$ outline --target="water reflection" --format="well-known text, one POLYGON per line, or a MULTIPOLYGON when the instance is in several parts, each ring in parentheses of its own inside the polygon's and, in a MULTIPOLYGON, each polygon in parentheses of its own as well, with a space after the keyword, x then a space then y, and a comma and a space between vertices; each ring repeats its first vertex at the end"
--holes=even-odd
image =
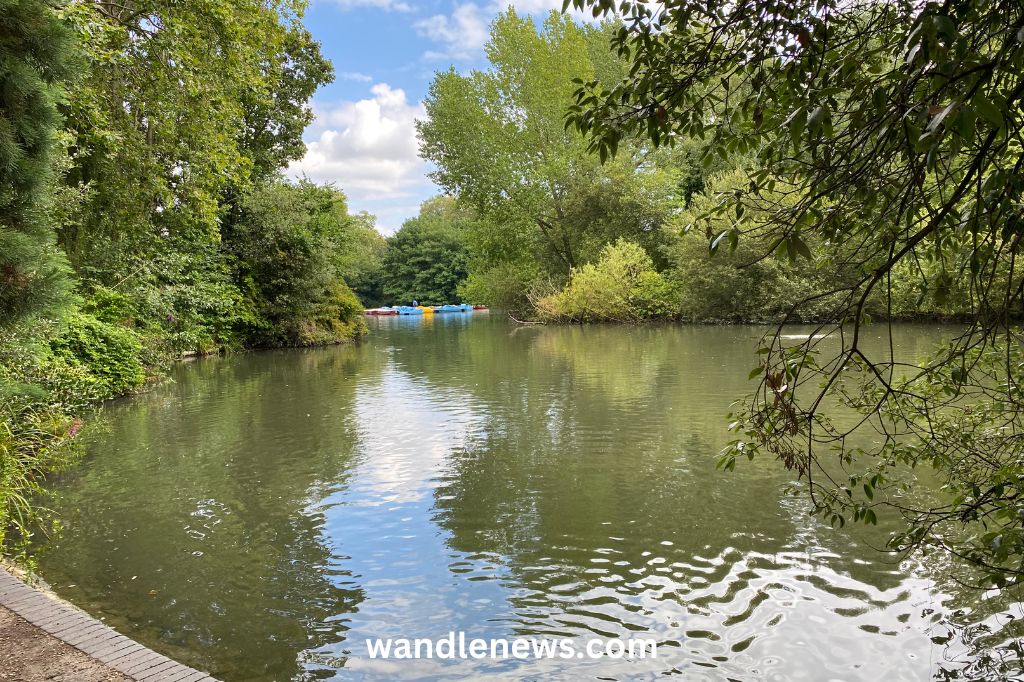
MULTIPOLYGON (((743 391, 761 328, 595 327, 517 328, 495 316, 455 315, 433 319, 377 318, 369 341, 360 347, 246 355, 176 368, 175 383, 107 410, 109 429, 92 437, 90 461, 62 483, 61 513, 69 530, 43 553, 41 571, 66 596, 152 646, 227 680, 458 678, 622 679, 672 673, 686 679, 929 679, 944 649, 930 640, 954 585, 937 586, 934 567, 899 564, 871 549, 884 543, 886 528, 831 531, 808 517, 804 503, 780 494, 786 476, 771 461, 757 461, 730 475, 714 471, 714 454, 727 439, 722 417, 743 391), (379 661, 366 657, 366 637, 445 637, 453 629, 477 637, 657 637, 659 658, 645 661, 379 661)), ((933 329, 903 329, 903 351, 919 355, 937 334, 933 329)))

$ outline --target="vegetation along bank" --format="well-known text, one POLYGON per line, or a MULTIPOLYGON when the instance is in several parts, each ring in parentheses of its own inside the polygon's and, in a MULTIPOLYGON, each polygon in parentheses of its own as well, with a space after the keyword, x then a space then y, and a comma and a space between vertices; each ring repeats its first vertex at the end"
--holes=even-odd
POLYGON ((780 1, 769 21, 747 3, 570 1, 605 21, 581 24, 554 12, 540 25, 510 9, 493 21, 484 70, 436 73, 418 127, 422 152, 445 196, 430 200, 390 238, 380 236, 370 215, 350 213, 341 188, 284 180, 281 169, 304 153, 301 133, 313 118, 308 100, 333 69, 302 24, 302 0, 179 2, 151 0, 141 12, 110 3, 0 0, 0 110, 0 477, 0 532, 8 549, 25 538, 43 475, 71 463, 86 405, 137 390, 176 357, 224 350, 348 342, 363 334, 362 308, 387 304, 480 302, 535 321, 574 322, 669 320, 733 322, 813 321, 842 334, 839 351, 768 338, 750 375, 759 385, 731 422, 735 438, 720 460, 724 469, 765 452, 795 473, 817 512, 834 524, 875 521, 880 506, 903 516, 892 550, 941 549, 980 566, 986 585, 1011 585, 1024 573, 1024 513, 1019 508, 1021 347, 1017 328, 1024 289, 1016 260, 1021 238, 1024 31, 1019 3, 984 0, 926 3, 780 1), (965 333, 911 371, 861 352, 859 330, 873 319, 965 319, 965 333), (914 491, 895 472, 919 466, 936 470, 950 503, 936 507, 899 503, 914 491), (820 408, 837 400, 857 410, 880 437, 872 448, 852 449, 845 426, 830 422, 820 408), (839 478, 820 452, 843 465, 839 478))

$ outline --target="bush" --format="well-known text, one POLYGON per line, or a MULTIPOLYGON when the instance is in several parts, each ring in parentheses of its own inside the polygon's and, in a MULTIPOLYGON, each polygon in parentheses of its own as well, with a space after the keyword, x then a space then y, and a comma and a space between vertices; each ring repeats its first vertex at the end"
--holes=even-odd
POLYGON ((104 393, 103 398, 116 397, 130 392, 145 383, 146 373, 141 358, 143 350, 139 336, 130 329, 102 321, 95 316, 83 313, 75 313, 69 317, 63 330, 51 343, 54 354, 72 364, 81 364, 100 380, 104 393))
MULTIPOLYGON (((814 292, 813 265, 804 261, 794 265, 773 256, 761 258, 768 247, 754 241, 741 239, 734 253, 724 247, 712 256, 709 251, 708 239, 694 230, 678 237, 668 251, 673 267, 669 275, 677 300, 677 306, 682 318, 693 321, 742 322, 772 322, 784 318, 797 303, 814 292)), ((803 309, 797 312, 798 317, 809 319, 818 315, 821 311, 803 309)))
POLYGON ((469 303, 486 305, 513 313, 532 313, 531 293, 537 290, 540 280, 536 269, 527 267, 517 263, 502 263, 481 271, 472 273, 458 288, 458 298, 469 303))
POLYGON ((11 401, 8 396, 0 408, 0 548, 10 549, 9 534, 12 528, 23 546, 31 536, 32 528, 41 521, 43 511, 32 499, 45 492, 41 485, 48 474, 66 469, 78 459, 81 453, 72 440, 82 424, 61 411, 36 402, 25 400, 11 401))
POLYGON ((610 321, 633 322, 660 317, 670 317, 673 313, 669 285, 654 268, 653 261, 643 248, 635 243, 620 239, 613 244, 605 246, 597 264, 587 264, 573 272, 566 287, 559 292, 539 299, 536 304, 537 312, 542 319, 554 321, 610 321))
POLYGON ((44 492, 40 486, 48 473, 64 469, 75 461, 80 453, 73 440, 82 423, 73 417, 73 412, 104 395, 102 381, 78 363, 71 363, 55 355, 44 340, 53 333, 51 323, 37 322, 29 329, 0 329, 0 550, 24 549, 16 545, 28 541, 33 527, 42 521, 43 511, 34 499, 44 492))
POLYGON ((313 315, 309 319, 298 320, 294 329, 290 331, 290 339, 284 339, 293 345, 306 346, 313 346, 343 343, 360 337, 367 332, 367 327, 362 315, 363 307, 356 294, 341 280, 334 282, 329 293, 317 307, 313 315))
POLYGON ((362 306, 343 280, 344 271, 351 268, 343 252, 352 235, 350 231, 361 227, 348 217, 345 194, 329 186, 318 186, 304 180, 293 185, 279 179, 256 187, 241 198, 238 218, 225 237, 225 248, 232 258, 235 279, 242 294, 242 307, 249 311, 238 326, 249 346, 311 345, 349 340, 363 330, 362 306))

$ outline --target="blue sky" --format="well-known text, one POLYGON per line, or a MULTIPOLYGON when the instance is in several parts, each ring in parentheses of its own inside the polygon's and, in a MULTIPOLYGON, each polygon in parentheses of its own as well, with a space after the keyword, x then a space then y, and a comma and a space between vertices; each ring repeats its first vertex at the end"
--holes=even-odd
POLYGON ((418 158, 414 121, 425 116, 421 103, 435 71, 453 66, 464 72, 487 65, 483 52, 489 24, 497 13, 511 4, 520 12, 542 16, 552 9, 560 9, 563 0, 312 0, 304 22, 335 66, 336 81, 318 91, 312 102, 317 119, 306 132, 307 155, 288 169, 291 176, 305 175, 318 182, 332 182, 347 193, 352 211, 366 210, 378 216, 377 228, 386 235, 395 231, 405 219, 417 215, 419 203, 440 191, 427 179, 428 165, 418 158))

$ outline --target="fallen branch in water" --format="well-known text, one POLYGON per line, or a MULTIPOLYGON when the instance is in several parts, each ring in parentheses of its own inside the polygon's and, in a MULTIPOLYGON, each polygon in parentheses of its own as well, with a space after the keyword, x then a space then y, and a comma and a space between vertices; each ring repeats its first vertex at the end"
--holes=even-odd
POLYGON ((543 325, 546 323, 542 321, 526 321, 520 320, 516 318, 509 312, 507 314, 510 319, 518 324, 525 325, 543 325))

